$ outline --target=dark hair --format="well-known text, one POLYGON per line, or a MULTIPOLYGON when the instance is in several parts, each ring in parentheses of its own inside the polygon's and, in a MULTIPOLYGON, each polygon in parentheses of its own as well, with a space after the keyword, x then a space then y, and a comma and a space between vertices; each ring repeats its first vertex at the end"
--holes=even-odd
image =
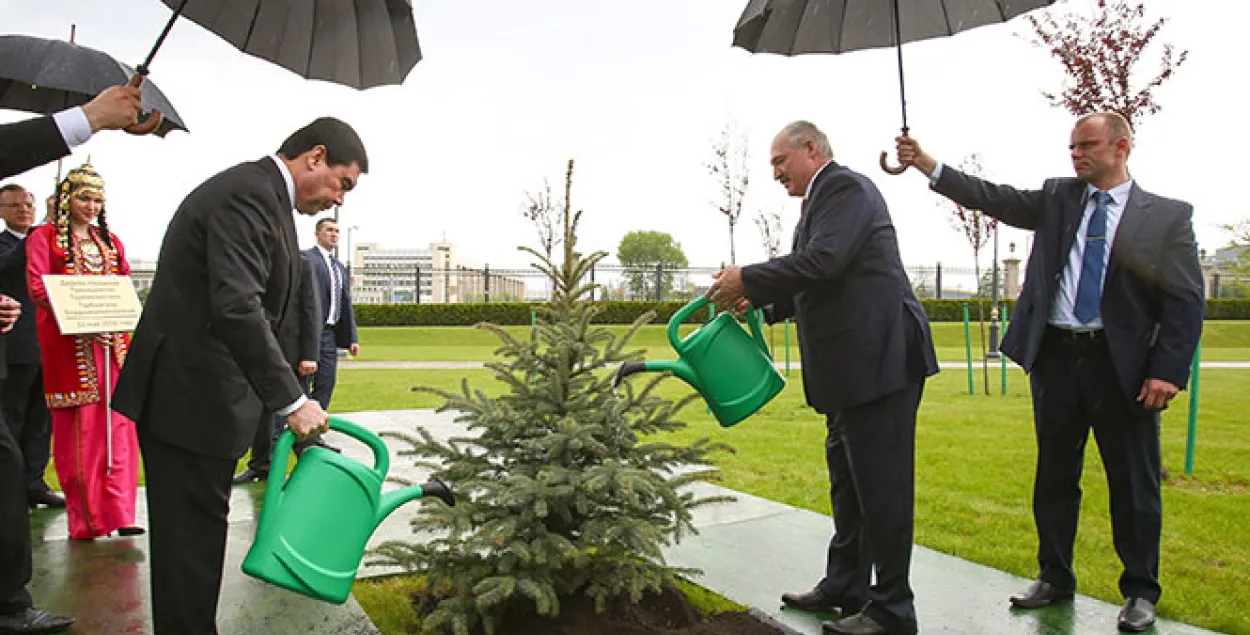
POLYGON ((13 192, 22 192, 33 195, 27 189, 22 186, 15 183, 8 183, 0 187, 0 193, 13 192))
POLYGON ((333 223, 337 224, 338 221, 332 217, 323 217, 316 222, 315 228, 315 232, 319 232, 325 224, 329 223, 333 223))
POLYGON ((322 117, 291 134, 280 146, 278 154, 287 159, 293 159, 319 145, 325 146, 327 153, 327 162, 330 166, 349 165, 356 162, 362 173, 368 173, 368 159, 363 143, 352 127, 343 121, 330 117, 322 117))

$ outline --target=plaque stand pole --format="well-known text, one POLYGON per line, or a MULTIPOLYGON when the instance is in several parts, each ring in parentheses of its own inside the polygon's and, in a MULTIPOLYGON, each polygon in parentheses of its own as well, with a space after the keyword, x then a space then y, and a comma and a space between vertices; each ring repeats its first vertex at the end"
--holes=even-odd
POLYGON ((106 474, 111 476, 113 461, 113 439, 111 397, 111 373, 110 369, 111 363, 111 346, 102 345, 104 356, 104 392, 102 400, 106 413, 106 443, 107 453, 106 474))

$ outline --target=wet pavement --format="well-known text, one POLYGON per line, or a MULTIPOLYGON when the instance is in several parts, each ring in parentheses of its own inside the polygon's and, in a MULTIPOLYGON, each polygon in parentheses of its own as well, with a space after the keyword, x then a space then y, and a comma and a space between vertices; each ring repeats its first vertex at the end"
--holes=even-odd
MULTIPOLYGON (((821 616, 779 608, 780 593, 807 589, 819 578, 832 525, 829 517, 711 485, 697 484, 697 495, 733 494, 737 501, 697 509, 694 522, 701 532, 666 550, 670 565, 703 569, 699 583, 740 603, 760 609, 800 633, 819 635, 821 616)), ((40 607, 79 618, 72 632, 81 635, 150 634, 146 537, 100 539, 92 542, 67 540, 63 510, 39 510, 32 518, 36 571, 31 591, 40 607)), ((1028 580, 916 546, 911 577, 922 633, 1017 635, 1108 635, 1116 633, 1115 619, 1119 606, 1084 597, 1064 606, 1028 612, 1009 611, 1006 597, 1028 585, 1028 580)), ((229 540, 218 623, 221 634, 319 635, 324 634, 368 635, 378 633, 353 598, 341 606, 308 599, 247 577, 239 568, 252 539, 265 485, 255 484, 234 489, 229 540)), ((345 417, 376 431, 412 432, 419 424, 439 439, 465 434, 452 415, 429 410, 352 413, 345 417)), ((409 523, 419 506, 403 505, 379 526, 369 544, 372 548, 388 540, 414 540, 409 523)), ((420 483, 425 475, 411 466, 412 459, 394 455, 404 444, 390 438, 392 475, 420 483)), ((365 446, 335 433, 328 440, 354 459, 372 465, 372 455, 365 446)), ((1164 635, 1214 635, 1209 631, 1162 620, 1149 632, 1164 635)), ((384 567, 362 566, 358 577, 374 577, 397 572, 384 567)), ((141 491, 138 508, 140 526, 145 524, 146 507, 141 491)), ((401 486, 388 483, 384 492, 401 486)))

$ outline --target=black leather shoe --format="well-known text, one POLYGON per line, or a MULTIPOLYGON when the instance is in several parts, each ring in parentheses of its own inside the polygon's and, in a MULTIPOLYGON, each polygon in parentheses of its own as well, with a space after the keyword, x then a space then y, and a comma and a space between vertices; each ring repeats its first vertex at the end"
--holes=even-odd
POLYGON ((127 527, 122 527, 117 530, 118 535, 124 537, 129 537, 141 535, 145 534, 145 529, 137 526, 125 526, 127 527))
POLYGON ((268 478, 268 473, 256 471, 251 468, 247 468, 232 479, 232 485, 243 485, 264 480, 268 478))
POLYGON ((781 598, 784 605, 791 608, 813 612, 831 612, 843 610, 844 606, 842 601, 825 593, 817 586, 808 591, 799 593, 784 593, 781 598))
POLYGON ((827 634, 834 635, 895 635, 882 625, 864 613, 859 613, 834 621, 828 621, 822 622, 822 631, 827 634))
POLYGON ((1014 607, 1024 609, 1034 609, 1048 606, 1065 601, 1071 600, 1074 596, 1073 591, 1062 591, 1042 580, 1036 580, 1020 594, 1011 596, 1010 601, 1014 607))
POLYGON ((13 614, 0 615, 0 635, 40 635, 58 633, 65 631, 75 622, 74 618, 55 615, 34 607, 30 607, 19 613, 13 614))
POLYGON ((53 492, 49 489, 32 489, 28 491, 28 504, 32 508, 42 505, 52 508, 63 508, 67 505, 64 497, 53 492))
POLYGON ((1156 621, 1155 607, 1153 603, 1143 598, 1129 598, 1119 613, 1117 618, 1119 630, 1129 632, 1143 632, 1150 628, 1156 621))

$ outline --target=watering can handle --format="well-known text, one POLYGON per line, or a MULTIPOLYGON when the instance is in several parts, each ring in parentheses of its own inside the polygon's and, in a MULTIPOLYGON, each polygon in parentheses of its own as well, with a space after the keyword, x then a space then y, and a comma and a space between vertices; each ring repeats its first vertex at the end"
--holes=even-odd
POLYGON ((753 306, 749 307, 746 319, 749 329, 753 337, 767 358, 772 359, 767 342, 762 333, 762 312, 753 306))
POLYGON ((696 298, 686 305, 677 310, 670 319, 667 332, 672 347, 679 352, 684 348, 682 339, 679 336, 679 327, 685 321, 687 317, 701 309, 710 302, 706 297, 701 296, 696 298))
POLYGON ((389 451, 383 440, 371 431, 364 427, 337 416, 329 416, 329 428, 341 432, 358 440, 370 447, 375 457, 374 469, 383 480, 389 471, 389 451))

